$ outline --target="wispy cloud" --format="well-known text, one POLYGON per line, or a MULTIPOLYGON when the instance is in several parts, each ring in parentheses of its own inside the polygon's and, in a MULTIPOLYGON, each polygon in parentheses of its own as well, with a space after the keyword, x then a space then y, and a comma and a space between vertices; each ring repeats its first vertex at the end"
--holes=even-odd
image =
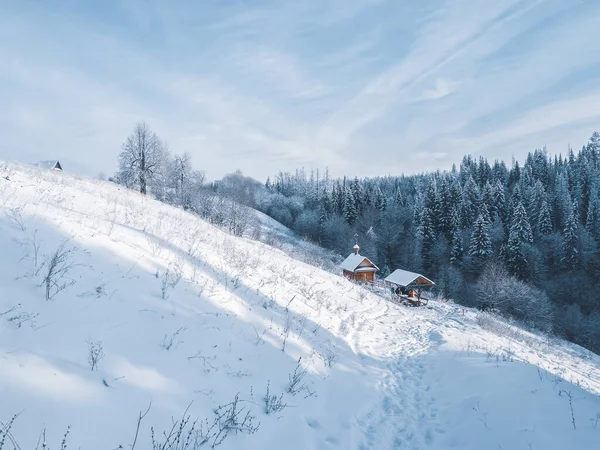
POLYGON ((431 89, 427 89, 423 94, 423 99, 439 99, 451 94, 457 90, 461 83, 462 82, 455 81, 445 78, 437 78, 434 83, 433 87, 431 89))
POLYGON ((165 3, 160 1, 116 0, 92 6, 64 3, 52 8, 43 3, 0 3, 0 134, 0 158, 26 154, 28 159, 60 157, 90 173, 114 170, 120 144, 137 120, 147 120, 176 152, 189 151, 212 178, 239 167, 257 177, 301 166, 328 165, 334 174, 410 172, 449 166, 466 151, 494 156, 521 155, 534 146, 584 142, 598 118, 600 41, 589 38, 596 33, 600 6, 594 1, 530 0, 436 0, 431 3, 352 0, 242 3, 226 2, 198 5, 192 2, 165 3))

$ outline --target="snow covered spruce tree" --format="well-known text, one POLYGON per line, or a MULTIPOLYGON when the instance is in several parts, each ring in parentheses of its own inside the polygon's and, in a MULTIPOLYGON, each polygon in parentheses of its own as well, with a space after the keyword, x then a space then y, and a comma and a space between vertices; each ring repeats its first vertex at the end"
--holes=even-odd
POLYGON ((519 231, 515 228, 511 228, 508 241, 503 249, 506 266, 510 274, 514 275, 521 279, 529 279, 529 270, 528 263, 523 251, 523 247, 524 243, 520 240, 519 231))
POLYGON ((579 238, 577 218, 577 207, 574 203, 573 209, 567 221, 563 234, 561 261, 565 269, 570 272, 575 270, 578 266, 579 262, 579 238))
POLYGON ((469 251, 469 255, 475 258, 481 262, 487 260, 492 254, 492 248, 489 230, 489 223, 485 216, 485 212, 479 215, 479 216, 474 225, 469 251))

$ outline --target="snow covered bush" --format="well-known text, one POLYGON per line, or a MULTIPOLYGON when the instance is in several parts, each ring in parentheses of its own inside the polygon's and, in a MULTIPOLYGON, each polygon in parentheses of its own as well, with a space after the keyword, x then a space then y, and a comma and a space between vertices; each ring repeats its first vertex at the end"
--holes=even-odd
POLYGON ((548 297, 544 292, 529 284, 524 282, 509 274, 505 267, 497 262, 487 264, 475 287, 476 295, 476 306, 483 310, 490 310, 509 315, 530 325, 545 331, 551 331, 553 320, 553 309, 548 297))
POLYGON ((22 214, 23 208, 21 207, 11 207, 4 213, 9 222, 10 223, 18 228, 22 231, 26 230, 24 218, 22 214))
POLYGON ((169 289, 174 289, 182 278, 182 273, 180 265, 177 263, 171 263, 169 267, 163 274, 161 278, 161 295, 163 299, 168 299, 169 295, 168 293, 169 289))
POLYGON ((302 367, 302 357, 299 357, 296 367, 293 373, 289 375, 289 383, 286 391, 290 394, 295 395, 304 390, 307 389, 307 385, 303 381, 307 374, 307 368, 302 367))
POLYGON ((181 327, 170 335, 165 334, 161 345, 164 349, 168 351, 172 349, 175 349, 184 342, 178 337, 187 330, 187 327, 181 327))
POLYGON ((264 397, 264 411, 267 415, 276 413, 281 411, 287 407, 287 404, 283 402, 283 393, 278 397, 277 395, 271 394, 270 389, 270 383, 268 380, 267 384, 266 393, 264 397))
POLYGON ((45 296, 46 300, 50 300, 62 291, 75 284, 75 280, 69 277, 69 273, 74 266, 73 258, 76 247, 66 248, 66 242, 64 242, 44 261, 45 273, 42 284, 45 288, 45 296))
POLYGON ((215 421, 217 430, 214 436, 212 443, 213 448, 221 444, 231 433, 235 434, 240 433, 253 434, 257 432, 260 426, 260 422, 255 423, 256 418, 248 408, 239 406, 239 394, 236 394, 234 400, 230 403, 220 406, 214 410, 217 417, 215 421))
POLYGON ((100 360, 104 358, 105 354, 104 354, 102 341, 87 341, 88 347, 88 360, 91 370, 92 371, 96 370, 100 360))

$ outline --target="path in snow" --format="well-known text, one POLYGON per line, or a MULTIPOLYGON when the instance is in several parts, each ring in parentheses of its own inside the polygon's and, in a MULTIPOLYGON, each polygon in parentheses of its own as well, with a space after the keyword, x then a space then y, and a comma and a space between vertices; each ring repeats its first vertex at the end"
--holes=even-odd
POLYGON ((424 381, 427 368, 421 357, 441 342, 435 330, 437 324, 430 320, 410 314, 407 318, 408 310, 393 304, 387 304, 390 311, 379 323, 388 329, 383 334, 384 340, 381 344, 393 347, 393 352, 379 382, 380 401, 357 420, 364 434, 356 447, 362 450, 386 448, 387 449, 422 449, 431 445, 437 431, 435 421, 437 413, 433 399, 429 392, 430 387, 424 381))

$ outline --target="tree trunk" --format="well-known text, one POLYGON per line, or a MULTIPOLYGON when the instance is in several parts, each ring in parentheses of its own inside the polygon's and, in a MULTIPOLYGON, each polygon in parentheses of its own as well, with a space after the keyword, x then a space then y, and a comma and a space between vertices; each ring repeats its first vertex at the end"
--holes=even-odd
MULTIPOLYGON (((139 177, 140 185, 140 193, 146 195, 147 191, 146 172, 146 155, 145 148, 141 148, 140 151, 141 152, 140 159, 140 173, 139 177)), ((145 145, 144 139, 141 145, 145 145)))

